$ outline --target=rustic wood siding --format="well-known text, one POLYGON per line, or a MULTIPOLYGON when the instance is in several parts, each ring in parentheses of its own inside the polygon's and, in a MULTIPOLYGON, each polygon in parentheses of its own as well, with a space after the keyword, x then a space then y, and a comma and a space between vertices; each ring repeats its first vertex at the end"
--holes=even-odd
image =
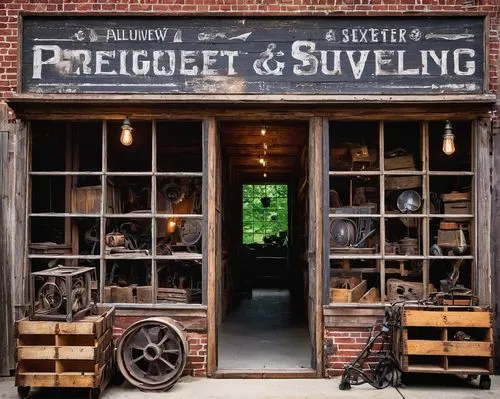
POLYGON ((10 181, 9 176, 9 132, 7 129, 7 106, 0 106, 0 338, 0 376, 8 376, 10 372, 14 367, 14 353, 13 349, 15 345, 14 335, 13 287, 13 275, 10 260, 11 259, 9 246, 10 242, 9 221, 9 185, 10 181))

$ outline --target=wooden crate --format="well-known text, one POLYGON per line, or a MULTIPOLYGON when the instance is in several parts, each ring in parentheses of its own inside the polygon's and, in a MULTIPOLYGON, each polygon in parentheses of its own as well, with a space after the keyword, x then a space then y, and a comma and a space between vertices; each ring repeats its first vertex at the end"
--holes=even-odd
POLYGON ((385 186, 386 190, 400 190, 413 188, 417 188, 422 186, 422 176, 391 176, 385 178, 385 186))
MULTIPOLYGON (((72 188, 71 203, 71 209, 72 213, 80 213, 99 214, 101 210, 101 206, 102 190, 100 185, 98 186, 76 187, 72 188)), ((107 192, 107 200, 105 212, 108 213, 122 213, 120 190, 109 183, 106 190, 107 192)))
POLYGON ((330 302, 358 302, 362 296, 366 293, 367 289, 367 284, 366 280, 362 280, 358 285, 351 289, 345 288, 330 288, 330 302))
POLYGON ((437 306, 413 308, 408 306, 401 310, 401 327, 393 329, 393 352, 403 372, 460 374, 467 375, 486 375, 493 372, 493 348, 492 313, 488 309, 471 306, 437 306), (470 336, 470 340, 459 340, 459 336, 463 333, 470 336))
POLYGON ((71 322, 43 321, 31 321, 26 318, 16 322, 16 332, 17 336, 16 351, 17 360, 15 384, 19 387, 72 387, 89 388, 103 390, 108 383, 113 371, 113 327, 115 311, 114 307, 98 308, 98 314, 87 316, 77 321, 71 322))
POLYGON ((415 163, 412 154, 408 154, 394 157, 385 157, 384 162, 384 170, 415 170, 415 163))

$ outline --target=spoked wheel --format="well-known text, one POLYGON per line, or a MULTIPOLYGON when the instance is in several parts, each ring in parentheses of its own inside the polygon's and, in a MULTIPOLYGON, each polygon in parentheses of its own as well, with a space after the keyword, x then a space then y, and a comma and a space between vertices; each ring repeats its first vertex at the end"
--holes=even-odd
POLYGON ((124 377, 133 385, 143 390, 153 390, 164 391, 170 389, 180 377, 186 365, 187 353, 187 344, 183 328, 174 320, 167 318, 150 318, 132 324, 124 333, 119 342, 117 353, 118 366, 124 377))
POLYGON ((31 386, 18 386, 17 389, 19 398, 21 399, 25 399, 29 394, 31 386))
POLYGON ((393 361, 389 357, 384 359, 380 360, 374 368, 373 370, 374 380, 369 384, 378 389, 383 389, 391 385, 397 385, 399 377, 397 368, 393 361))

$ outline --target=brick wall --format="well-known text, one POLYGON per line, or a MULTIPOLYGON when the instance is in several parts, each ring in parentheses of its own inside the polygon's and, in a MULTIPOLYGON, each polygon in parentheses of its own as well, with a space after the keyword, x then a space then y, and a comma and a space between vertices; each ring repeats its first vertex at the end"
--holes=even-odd
MULTIPOLYGON (((186 366, 183 375, 189 375, 197 377, 206 377, 207 355, 207 334, 203 332, 186 331, 186 337, 188 345, 188 354, 186 366)), ((116 340, 122 335, 124 331, 129 325, 145 318, 146 317, 134 316, 116 316, 115 321, 113 334, 116 340)))
MULTIPOLYGON (((356 358, 367 343, 370 333, 370 328, 326 328, 324 336, 324 361, 325 365, 324 376, 331 377, 341 375, 345 364, 349 363, 356 358)), ((377 341, 371 350, 375 352, 381 349, 381 342, 377 341)), ((367 359, 366 366, 376 359, 372 357, 367 359)))
POLYGON ((465 13, 489 14, 490 19, 489 40, 490 90, 498 92, 499 29, 500 23, 498 0, 474 0, 479 6, 463 6, 472 0, 36 0, 0 0, 0 100, 9 96, 16 92, 17 64, 17 18, 20 12, 50 12, 95 13, 122 14, 130 12, 159 15, 176 13, 181 14, 218 14, 231 12, 242 14, 260 14, 264 13, 296 15, 346 15, 354 12, 364 16, 372 16, 382 13, 396 16, 432 13, 455 13, 459 15, 465 13))

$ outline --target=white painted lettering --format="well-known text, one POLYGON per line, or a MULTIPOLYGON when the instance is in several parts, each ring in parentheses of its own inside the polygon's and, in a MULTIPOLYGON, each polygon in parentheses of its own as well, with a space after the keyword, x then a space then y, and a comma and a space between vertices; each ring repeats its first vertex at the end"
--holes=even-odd
POLYGON ((114 50, 112 51, 96 51, 96 67, 95 74, 98 75, 115 75, 117 74, 116 70, 113 69, 109 71, 103 71, 103 66, 108 68, 109 64, 109 59, 114 59, 116 54, 114 50))
POLYGON ((396 75, 397 73, 393 65, 392 69, 386 68, 392 65, 393 57, 395 52, 394 50, 374 50, 375 60, 375 76, 396 75))
POLYGON ((217 75, 217 69, 213 69, 209 67, 213 65, 218 61, 212 57, 218 56, 219 52, 220 51, 210 50, 204 50, 202 51, 203 63, 203 67, 201 73, 203 75, 217 75))
POLYGON ((165 51, 158 50, 153 52, 153 74, 161 76, 172 76, 175 71, 175 53, 173 50, 169 50, 165 51), (168 57, 168 71, 163 64, 160 68, 159 63, 160 59, 164 58, 166 53, 168 57))
POLYGON ((189 69, 188 66, 195 63, 195 57, 198 53, 198 51, 190 50, 181 50, 180 65, 180 74, 183 75, 193 76, 197 75, 199 70, 198 66, 194 65, 189 69))
POLYGON ((475 55, 475 51, 473 49, 465 48, 459 48, 454 50, 453 54, 454 60, 454 73, 459 76, 469 76, 474 74, 475 72, 476 65, 474 60, 469 60, 465 62, 465 68, 463 71, 460 67, 460 56, 463 55, 467 56, 473 59, 475 55))
POLYGON ((321 50, 321 72, 325 75, 341 75, 342 71, 341 70, 341 62, 340 57, 341 51, 337 50, 321 50), (328 53, 333 53, 334 58, 333 63, 333 70, 328 69, 328 53))
POLYGON ((139 75, 147 75, 150 69, 150 61, 148 60, 140 60, 139 57, 142 57, 147 58, 148 54, 149 53, 145 50, 136 50, 132 51, 132 70, 134 74, 139 75))
POLYGON ((129 52, 128 50, 121 50, 119 51, 120 55, 120 63, 119 74, 121 75, 130 76, 130 74, 127 70, 127 56, 129 52))
POLYGON ((314 42, 308 41, 302 41, 298 40, 300 41, 295 41, 292 45, 292 57, 297 60, 302 61, 302 64, 295 64, 293 68, 294 75, 304 76, 311 75, 315 75, 318 70, 318 60, 315 56, 310 53, 315 51, 316 46, 314 42), (300 47, 304 47, 308 49, 308 52, 301 51, 300 47))
POLYGON ((350 64, 353 74, 355 79, 358 80, 360 79, 363 73, 365 67, 369 52, 371 52, 368 50, 363 50, 359 51, 346 51, 350 64), (360 54, 359 60, 360 61, 356 62, 353 57, 353 54, 359 52, 360 54))
POLYGON ((221 56, 227 56, 228 58, 228 62, 227 75, 231 76, 233 75, 237 75, 237 73, 234 68, 234 57, 238 57, 238 51, 221 51, 221 56))
POLYGON ((344 43, 348 43, 349 41, 349 29, 343 29, 342 32, 342 38, 343 36, 342 42, 344 43))
POLYGON ((33 47, 33 79, 41 79, 43 65, 54 65, 58 64, 61 60, 62 53, 60 47, 56 45, 38 45, 33 47), (52 56, 43 61, 42 56, 42 52, 52 52, 52 56))
POLYGON ((419 75, 420 70, 417 68, 409 69, 405 69, 404 62, 404 58, 406 51, 407 50, 399 50, 397 51, 398 55, 398 69, 397 74, 400 75, 419 75))

